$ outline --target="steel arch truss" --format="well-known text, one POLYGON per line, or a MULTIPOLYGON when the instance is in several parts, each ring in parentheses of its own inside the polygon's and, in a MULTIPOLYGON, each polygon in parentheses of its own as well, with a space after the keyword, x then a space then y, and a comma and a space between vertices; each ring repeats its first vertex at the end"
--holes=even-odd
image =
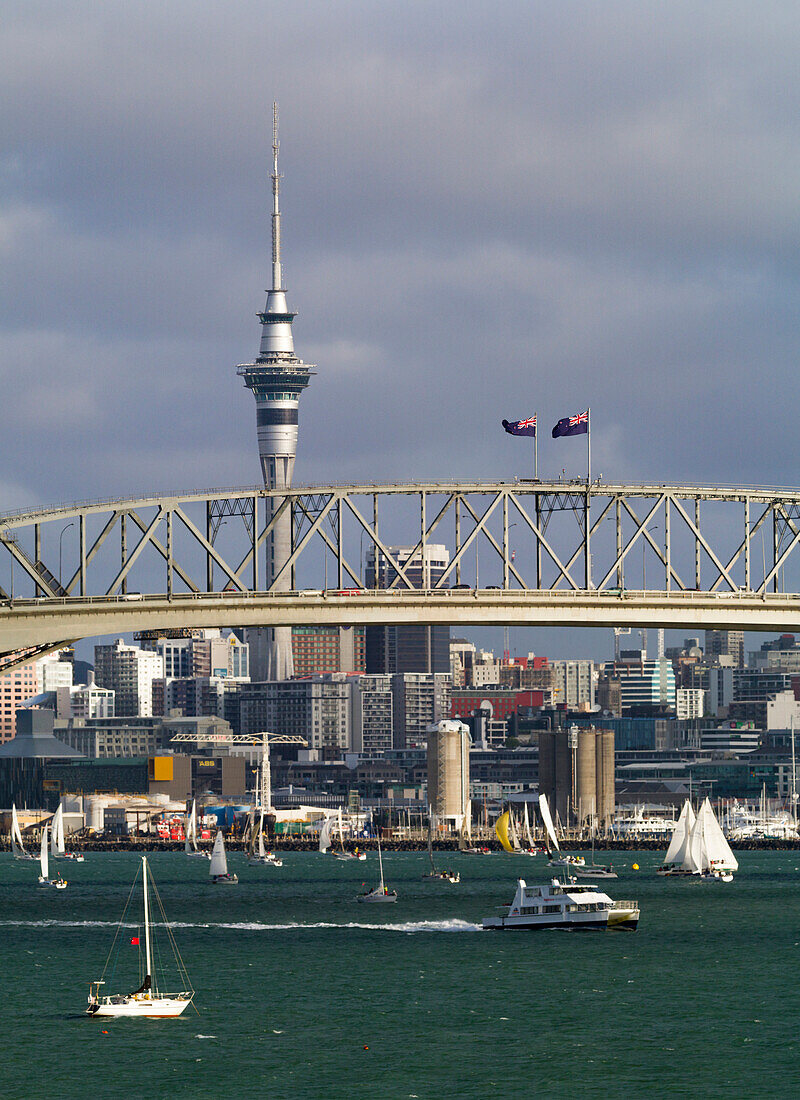
POLYGON ((152 496, 0 516, 0 600, 11 611, 30 601, 55 608, 73 601, 132 601, 147 597, 238 595, 314 591, 376 594, 365 579, 365 558, 379 555, 388 564, 392 591, 419 589, 419 569, 435 546, 445 546, 443 563, 422 584, 432 591, 470 587, 476 592, 620 594, 635 590, 666 595, 685 593, 768 595, 800 592, 800 491, 706 488, 685 486, 588 484, 582 481, 518 481, 501 483, 440 483, 296 488, 287 492, 254 488, 152 496), (268 575, 270 535, 288 514, 292 530, 291 555, 268 575))

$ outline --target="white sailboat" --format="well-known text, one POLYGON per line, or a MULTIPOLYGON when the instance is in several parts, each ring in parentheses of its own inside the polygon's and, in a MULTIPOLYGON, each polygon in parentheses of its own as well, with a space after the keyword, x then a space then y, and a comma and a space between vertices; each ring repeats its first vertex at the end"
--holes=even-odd
POLYGON ((561 852, 547 799, 543 793, 539 795, 539 807, 546 834, 546 845, 550 867, 565 867, 572 870, 585 866, 585 860, 579 856, 567 855, 561 852))
MULTIPOLYGON (((90 984, 87 1014, 93 1017, 119 1017, 164 1018, 180 1016, 193 999, 194 993, 184 966, 165 916, 154 883, 153 889, 161 911, 163 920, 169 931, 169 938, 172 945, 179 977, 188 986, 186 990, 172 994, 161 993, 158 988, 156 973, 153 964, 147 858, 142 856, 143 899, 145 936, 144 976, 140 986, 131 993, 100 996, 100 986, 106 984, 103 978, 90 984)), ((108 969, 110 959, 114 952, 113 948, 102 974, 108 969)), ((134 937, 132 943, 138 944, 138 937, 134 937)), ((115 941, 119 940, 119 929, 115 941)))
POLYGON ((437 870, 433 856, 432 834, 435 821, 435 817, 431 808, 429 806, 428 847, 428 854, 431 870, 423 875, 423 879, 436 879, 450 882, 452 884, 456 884, 460 882, 460 874, 450 869, 442 871, 437 870))
POLYGON ((60 890, 67 888, 67 883, 60 875, 55 879, 49 879, 48 825, 44 825, 42 832, 40 850, 40 864, 41 872, 38 880, 40 886, 46 886, 53 887, 60 890))
POLYGON ((397 894, 395 890, 388 890, 385 884, 382 863, 382 857, 380 839, 380 832, 378 832, 378 854, 380 873, 380 884, 372 889, 358 895, 356 899, 358 902, 379 903, 392 903, 397 901, 397 894))
POLYGON ((197 841, 197 819, 196 802, 193 798, 191 808, 185 815, 184 824, 185 838, 184 847, 187 856, 211 859, 211 854, 199 849, 197 841))
POLYGON ((10 835, 10 842, 12 853, 14 858, 20 860, 35 860, 35 856, 25 851, 23 843, 15 805, 16 804, 12 804, 12 821, 10 835))
POLYGON ((84 857, 81 853, 69 852, 65 850, 65 840, 63 816, 63 807, 60 803, 51 822, 51 838, 50 853, 53 859, 60 860, 67 860, 77 862, 84 862, 84 857))
POLYGON ((212 852, 209 873, 213 884, 238 884, 238 876, 234 873, 228 873, 227 859, 222 832, 218 830, 212 852))
POLYGON ((248 863, 252 865, 265 865, 282 866, 282 860, 272 851, 267 851, 264 842, 264 812, 261 808, 257 828, 253 825, 248 851, 248 863))
POLYGON ((696 821, 689 838, 689 843, 691 858, 697 869, 695 873, 702 878, 719 880, 729 882, 733 880, 733 872, 738 870, 738 863, 724 835, 707 796, 698 812, 696 821))

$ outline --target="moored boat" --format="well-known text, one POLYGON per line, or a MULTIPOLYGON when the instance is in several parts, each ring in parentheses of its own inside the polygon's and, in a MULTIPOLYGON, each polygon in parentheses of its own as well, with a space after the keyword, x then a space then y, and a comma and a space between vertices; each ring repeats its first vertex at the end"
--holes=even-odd
POLYGON ((634 901, 615 901, 591 884, 579 884, 572 880, 561 881, 555 877, 549 884, 529 887, 523 878, 518 880, 517 890, 505 916, 484 918, 482 924, 485 930, 529 930, 559 928, 574 930, 615 928, 636 930, 640 914, 638 903, 634 901))
POLYGON ((397 892, 386 887, 384 879, 382 861, 382 855, 380 841, 380 835, 378 832, 378 854, 380 874, 380 881, 379 885, 358 895, 356 899, 358 902, 375 903, 392 903, 397 901, 397 892))

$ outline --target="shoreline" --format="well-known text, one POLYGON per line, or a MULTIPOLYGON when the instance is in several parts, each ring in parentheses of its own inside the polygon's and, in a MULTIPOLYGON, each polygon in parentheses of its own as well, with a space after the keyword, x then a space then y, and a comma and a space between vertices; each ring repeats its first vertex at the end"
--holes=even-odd
MULTIPOLYGON (((75 836, 68 843, 70 850, 84 852, 183 852, 185 842, 151 837, 80 838, 75 836)), ((619 839, 595 839, 595 851, 664 851, 669 843, 666 839, 639 838, 635 840, 619 839)), ((763 839, 753 838, 730 843, 734 851, 800 851, 800 840, 763 839)), ((306 838, 275 836, 267 839, 268 847, 281 853, 318 851, 318 839, 311 837, 306 838)), ((381 840, 382 852, 427 852, 427 840, 381 840)), ((591 848, 591 841, 581 842, 569 840, 560 842, 561 850, 567 852, 588 852, 591 848)), ((345 843, 345 849, 351 851, 356 848, 377 853, 377 843, 373 838, 345 843)), ((458 853, 458 840, 434 841, 433 850, 438 853, 458 853)), ((247 847, 240 837, 225 835, 225 841, 228 851, 244 851, 247 847)), ((495 837, 483 840, 475 838, 474 843, 499 854, 503 850, 495 837)), ((10 853, 10 845, 7 838, 0 840, 0 853, 10 853)), ((200 851, 211 851, 212 841, 199 844, 200 851)))

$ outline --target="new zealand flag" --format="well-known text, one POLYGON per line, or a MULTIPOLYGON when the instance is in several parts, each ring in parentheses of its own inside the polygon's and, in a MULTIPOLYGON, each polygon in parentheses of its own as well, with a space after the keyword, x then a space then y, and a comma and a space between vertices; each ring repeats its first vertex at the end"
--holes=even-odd
POLYGON ((571 417, 561 418, 552 430, 552 437, 557 438, 563 436, 573 436, 583 434, 587 434, 589 429, 589 415, 588 410, 584 412, 571 417))
POLYGON ((514 422, 510 422, 506 420, 502 420, 502 425, 508 434, 519 436, 525 436, 536 437, 536 415, 527 419, 514 422))

